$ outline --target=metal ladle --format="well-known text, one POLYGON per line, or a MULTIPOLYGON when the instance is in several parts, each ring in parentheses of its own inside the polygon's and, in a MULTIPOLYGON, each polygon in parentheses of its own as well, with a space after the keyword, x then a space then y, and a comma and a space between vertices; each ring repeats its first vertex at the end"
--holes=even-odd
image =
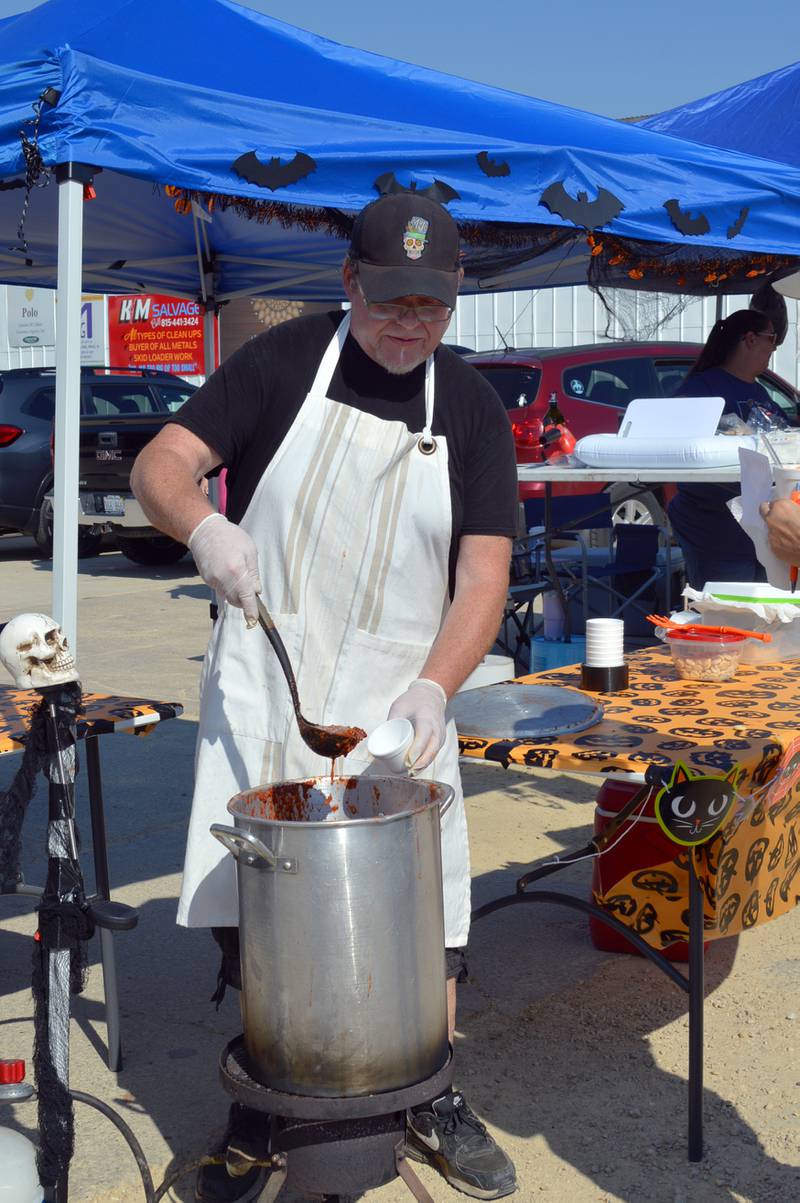
POLYGON ((366 732, 359 728, 334 725, 322 725, 311 723, 302 715, 296 679, 284 644, 274 622, 261 597, 257 595, 256 600, 260 624, 275 652, 289 687, 299 732, 306 745, 319 756, 333 760, 348 755, 358 743, 366 737, 366 732))

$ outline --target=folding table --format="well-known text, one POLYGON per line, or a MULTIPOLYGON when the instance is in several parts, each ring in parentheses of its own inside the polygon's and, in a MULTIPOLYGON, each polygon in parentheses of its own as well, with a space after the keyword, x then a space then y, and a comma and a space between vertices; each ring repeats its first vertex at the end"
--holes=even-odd
MULTIPOLYGON (((627 779, 660 788, 680 763, 694 776, 722 777, 738 769, 735 805, 717 834, 693 852, 676 843, 674 860, 614 884, 612 897, 599 894, 593 904, 556 891, 527 891, 527 885, 538 877, 535 867, 518 881, 516 894, 488 903, 474 914, 476 918, 516 902, 547 900, 589 911, 627 935, 689 994, 689 1158, 698 1161, 702 1155, 703 941, 739 933, 794 909, 800 888, 800 659, 775 664, 741 665, 734 679, 718 683, 678 679, 668 648, 637 651, 629 656, 630 688, 613 695, 594 695, 605 707, 601 721, 581 732, 544 738, 490 737, 459 732, 461 754, 497 763, 591 774, 625 774, 627 779), (689 942, 689 978, 660 954, 662 931, 671 943, 682 934, 689 942)), ((580 667, 576 665, 520 678, 518 683, 580 687, 580 667)))

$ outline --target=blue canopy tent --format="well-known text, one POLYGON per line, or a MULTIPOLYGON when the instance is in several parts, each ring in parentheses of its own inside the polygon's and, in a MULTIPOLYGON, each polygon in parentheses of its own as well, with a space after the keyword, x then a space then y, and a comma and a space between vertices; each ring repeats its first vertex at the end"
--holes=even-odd
POLYGON ((340 266, 353 213, 384 188, 434 188, 461 225, 467 291, 568 284, 590 280, 654 289, 748 291, 759 277, 791 272, 800 249, 800 169, 698 146, 641 129, 337 45, 224 0, 82 0, 53 0, 0 24, 0 213, 7 240, 0 250, 0 280, 11 283, 58 287, 53 613, 75 639, 80 288, 110 292, 156 290, 201 297, 210 308, 238 295, 274 292, 314 300, 341 298, 340 266))
POLYGON ((796 168, 800 167, 800 137, 797 132, 800 121, 800 61, 787 66, 650 117, 640 122, 640 127, 716 147, 760 156, 796 168))
MULTIPOLYGON (((800 63, 795 63, 646 119, 639 124, 645 128, 720 148, 759 155, 794 168, 800 167, 800 138, 797 133, 800 116, 800 63)), ((800 298, 800 274, 795 273, 776 282, 777 290, 787 296, 800 298)))

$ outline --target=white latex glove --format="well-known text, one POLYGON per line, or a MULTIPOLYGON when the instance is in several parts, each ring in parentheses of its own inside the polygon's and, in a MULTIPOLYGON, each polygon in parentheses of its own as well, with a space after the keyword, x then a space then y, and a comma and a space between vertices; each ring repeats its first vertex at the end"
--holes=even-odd
POLYGON ((263 591, 259 575, 257 548, 250 535, 239 526, 230 522, 221 513, 213 513, 204 518, 194 529, 188 539, 188 546, 201 577, 229 603, 243 610, 248 629, 257 625, 258 617, 255 595, 263 591))
POLYGON ((443 688, 436 682, 421 677, 412 682, 406 691, 393 702, 388 713, 388 719, 407 718, 414 726, 414 739, 409 754, 410 768, 416 770, 421 770, 429 766, 443 745, 446 732, 445 709, 447 702, 447 696, 443 688))

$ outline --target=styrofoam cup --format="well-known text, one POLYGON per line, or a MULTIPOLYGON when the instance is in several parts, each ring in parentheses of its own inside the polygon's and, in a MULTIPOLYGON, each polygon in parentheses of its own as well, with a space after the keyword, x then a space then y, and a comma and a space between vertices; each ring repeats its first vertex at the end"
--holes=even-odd
POLYGON ((585 665, 592 667, 615 667, 624 664, 624 621, 619 619, 596 618, 587 620, 585 627, 586 646, 585 665))
POLYGON ((399 718, 386 721, 376 728, 369 736, 367 742, 367 749, 370 756, 389 772, 398 774, 407 773, 409 768, 407 757, 413 742, 414 730, 412 723, 408 719, 399 718))

